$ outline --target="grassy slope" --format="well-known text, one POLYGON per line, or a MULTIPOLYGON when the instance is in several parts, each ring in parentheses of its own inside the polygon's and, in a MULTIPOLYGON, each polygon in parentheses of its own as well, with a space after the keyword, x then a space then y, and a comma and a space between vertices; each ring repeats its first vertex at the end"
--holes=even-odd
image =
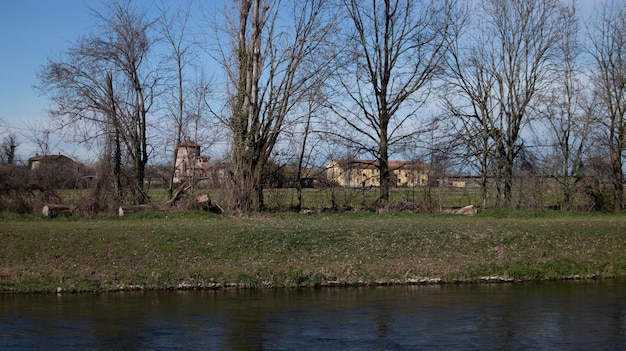
POLYGON ((140 288, 147 289, 238 286, 253 287, 396 282, 475 281, 488 277, 521 280, 626 276, 626 217, 622 215, 578 215, 535 213, 494 213, 472 217, 399 213, 376 214, 363 212, 347 214, 281 214, 244 217, 213 216, 202 213, 170 214, 140 214, 122 219, 89 221, 0 219, 0 292, 75 291, 110 290, 140 288))

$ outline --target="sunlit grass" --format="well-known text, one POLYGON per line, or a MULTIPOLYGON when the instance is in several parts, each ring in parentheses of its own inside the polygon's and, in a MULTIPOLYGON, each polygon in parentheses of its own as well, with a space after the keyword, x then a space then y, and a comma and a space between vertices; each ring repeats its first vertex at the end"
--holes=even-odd
MULTIPOLYGON (((480 193, 478 188, 434 188, 416 187, 414 188, 391 188, 389 203, 406 203, 423 204, 428 202, 440 207, 461 207, 469 205, 480 206, 480 193)), ((338 207, 345 207, 358 208, 379 203, 380 190, 376 188, 368 188, 364 189, 358 188, 332 187, 324 188, 303 188, 303 207, 312 209, 338 207)), ((270 188, 264 190, 264 199, 267 209, 289 209, 297 204, 297 190, 293 188, 270 188)), ((206 193, 210 195, 212 200, 218 203, 227 201, 226 197, 231 196, 230 192, 225 192, 221 189, 202 189, 196 189, 196 193, 206 193)), ((149 194, 152 203, 157 204, 165 203, 167 199, 167 190, 155 188, 150 190, 149 194)))
MULTIPOLYGON (((480 188, 474 187, 463 188, 445 187, 429 187, 395 188, 390 189, 390 198, 388 203, 382 204, 379 200, 380 188, 319 187, 303 189, 303 202, 302 207, 306 209, 353 208, 369 208, 382 205, 393 208, 401 208, 405 205, 412 204, 428 210, 435 211, 442 208, 452 208, 470 205, 480 208, 481 202, 480 188)), ((535 189, 531 187, 520 187, 513 190, 514 202, 511 207, 526 209, 554 208, 558 205, 561 197, 558 188, 549 188, 535 189)), ((293 188, 266 188, 264 192, 264 200, 266 209, 270 211, 284 211, 293 209, 297 204, 297 190, 293 188)), ((60 189, 56 191, 62 203, 71 204, 85 200, 90 196, 90 189, 60 189)), ((213 202, 221 205, 232 203, 232 192, 227 189, 209 189, 200 187, 195 190, 195 194, 208 194, 213 202)), ((166 188, 147 188, 150 204, 156 206, 164 205, 168 199, 168 192, 166 188)), ((588 211, 594 207, 583 194, 577 194, 570 208, 574 210, 588 211)), ((496 207, 496 192, 494 188, 489 188, 488 195, 488 208, 496 207)))
POLYGON ((355 284, 475 281, 494 278, 508 280, 614 277, 626 277, 626 230, 626 217, 620 214, 608 215, 561 214, 554 212, 488 212, 472 217, 389 212, 382 214, 360 211, 342 214, 255 214, 244 216, 213 215, 202 212, 138 214, 115 220, 72 221, 32 219, 3 221, 0 233, 0 290, 7 291, 83 291, 124 289, 203 288, 237 286, 252 288, 355 284))

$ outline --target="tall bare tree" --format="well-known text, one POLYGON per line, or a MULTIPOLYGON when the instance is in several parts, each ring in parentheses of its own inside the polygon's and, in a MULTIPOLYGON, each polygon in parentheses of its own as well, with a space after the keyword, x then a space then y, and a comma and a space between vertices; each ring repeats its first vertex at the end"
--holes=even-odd
POLYGON ((238 10, 238 20, 233 38, 233 47, 236 59, 232 60, 229 52, 223 52, 224 66, 231 81, 231 115, 228 122, 233 138, 232 151, 235 185, 235 208, 243 211, 263 209, 263 174, 286 121, 293 108, 300 100, 313 80, 315 73, 304 69, 307 59, 311 58, 328 32, 327 13, 330 8, 325 0, 301 0, 285 2, 277 0, 241 0, 238 10))
POLYGON ((187 131, 185 112, 188 90, 185 85, 188 80, 185 76, 186 71, 190 58, 193 54, 194 46, 188 37, 188 26, 190 19, 190 3, 185 7, 179 7, 175 9, 173 14, 170 14, 172 10, 166 7, 160 10, 162 11, 159 26, 161 34, 169 49, 169 53, 165 58, 172 63, 174 75, 170 90, 173 103, 172 108, 168 108, 173 118, 174 132, 173 155, 172 154, 168 192, 170 200, 174 193, 174 175, 176 167, 178 148, 183 140, 184 133, 187 131))
MULTIPOLYGON (((149 199, 144 189, 145 168, 148 161, 148 153, 147 119, 155 97, 155 91, 158 75, 151 69, 149 56, 153 41, 149 33, 153 22, 129 0, 116 2, 109 4, 107 13, 94 13, 99 25, 99 32, 82 38, 66 52, 67 58, 58 60, 49 60, 39 74, 41 85, 39 90, 48 95, 54 104, 51 114, 60 126, 73 126, 85 137, 91 138, 105 135, 109 143, 114 145, 116 182, 121 187, 122 160, 128 159, 131 165, 132 175, 131 189, 134 203, 142 204, 149 199)), ((123 195, 120 188, 118 194, 123 195)))
POLYGON ((454 116, 462 138, 481 173, 482 205, 486 206, 488 173, 494 172, 497 192, 497 205, 508 207, 513 205, 513 192, 514 170, 518 157, 524 149, 523 130, 537 114, 535 110, 540 100, 551 88, 563 54, 560 44, 565 36, 563 30, 571 21, 573 14, 558 0, 480 0, 471 4, 476 10, 472 15, 473 22, 466 29, 466 37, 450 51, 448 66, 451 78, 447 84, 450 94, 444 97, 446 109, 454 116))
POLYGON ((602 127, 601 132, 606 143, 611 166, 611 178, 613 187, 612 198, 614 211, 621 211, 624 207, 624 176, 623 171, 626 142, 626 36, 626 5, 621 1, 609 1, 600 8, 591 24, 591 46, 590 51, 595 63, 594 78, 595 92, 599 105, 599 114, 596 119, 602 127))
POLYGON ((338 93, 333 108, 343 126, 329 132, 375 157, 378 161, 378 169, 380 173, 380 201, 388 202, 391 177, 389 166, 389 158, 394 146, 401 144, 421 131, 416 125, 416 118, 419 108, 423 106, 430 91, 430 84, 440 71, 440 65, 450 41, 450 27, 456 4, 455 0, 434 1, 418 0, 392 0, 378 1, 342 0, 347 16, 346 40, 341 41, 344 46, 338 49, 346 54, 336 77, 343 91, 338 93))
POLYGON ((479 29, 481 38, 485 39, 486 49, 479 51, 480 55, 472 56, 479 66, 485 63, 485 69, 479 73, 493 76, 479 80, 488 84, 478 87, 487 94, 480 99, 488 99, 488 108, 482 111, 489 111, 485 126, 493 142, 495 175, 498 194, 498 205, 508 207, 513 205, 513 188, 515 163, 524 148, 522 133, 523 129, 531 120, 538 97, 550 86, 559 56, 558 45, 563 36, 561 31, 567 18, 565 8, 559 0, 532 0, 526 1, 502 0, 482 0, 479 7, 485 11, 479 15, 481 22, 479 29), (490 91, 482 90, 487 87, 490 91))
POLYGON ((0 162, 8 164, 14 164, 16 156, 16 150, 19 145, 19 143, 15 134, 11 132, 6 136, 4 137, 0 146, 0 162))
POLYGON ((488 190, 488 179, 490 175, 493 155, 493 124, 497 102, 494 95, 496 84, 496 76, 493 61, 489 60, 490 52, 487 36, 478 30, 480 24, 477 16, 478 12, 469 10, 473 15, 455 23, 454 29, 458 34, 465 33, 458 41, 451 43, 446 64, 447 71, 444 88, 441 95, 444 110, 453 118, 447 119, 449 130, 448 139, 452 145, 456 146, 457 156, 477 168, 480 176, 481 208, 487 208, 488 190))
POLYGON ((579 24, 575 6, 571 6, 562 13, 565 17, 562 29, 563 37, 558 46, 563 61, 557 66, 557 76, 550 90, 545 94, 540 107, 541 120, 547 125, 548 142, 552 147, 552 153, 548 154, 549 172, 560 183, 563 196, 560 206, 565 210, 569 209, 576 190, 576 184, 582 177, 582 167, 584 154, 592 127, 592 120, 586 111, 584 98, 585 88, 581 79, 582 75, 579 58, 582 50, 579 40, 579 24))
POLYGON ((528 124, 532 116, 533 105, 541 93, 545 91, 552 82, 555 62, 558 62, 558 47, 564 25, 564 7, 560 0, 533 0, 525 1, 503 0, 485 0, 484 5, 487 21, 486 28, 492 36, 493 59, 497 83, 495 95, 498 102, 498 108, 493 126, 496 155, 496 177, 503 182, 498 182, 498 198, 503 206, 510 208, 513 204, 514 163, 524 148, 522 134, 523 127, 528 124))

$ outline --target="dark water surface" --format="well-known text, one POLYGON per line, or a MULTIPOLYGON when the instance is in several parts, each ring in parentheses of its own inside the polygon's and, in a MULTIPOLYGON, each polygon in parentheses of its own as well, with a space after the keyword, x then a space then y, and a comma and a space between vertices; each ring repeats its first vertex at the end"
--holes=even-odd
POLYGON ((606 280, 600 281, 491 285, 418 286, 257 291, 206 291, 41 295, 0 295, 0 350, 165 350, 176 349, 199 350, 528 350, 626 350, 626 280, 606 280))

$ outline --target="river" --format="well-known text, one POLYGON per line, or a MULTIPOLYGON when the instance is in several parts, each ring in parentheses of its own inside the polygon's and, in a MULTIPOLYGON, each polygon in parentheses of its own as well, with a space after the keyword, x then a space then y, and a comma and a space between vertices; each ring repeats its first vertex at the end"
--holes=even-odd
POLYGON ((407 286, 239 291, 187 291, 127 292, 92 294, 0 295, 0 350, 336 350, 615 350, 626 349, 626 280, 600 280, 592 281, 467 285, 407 286))

